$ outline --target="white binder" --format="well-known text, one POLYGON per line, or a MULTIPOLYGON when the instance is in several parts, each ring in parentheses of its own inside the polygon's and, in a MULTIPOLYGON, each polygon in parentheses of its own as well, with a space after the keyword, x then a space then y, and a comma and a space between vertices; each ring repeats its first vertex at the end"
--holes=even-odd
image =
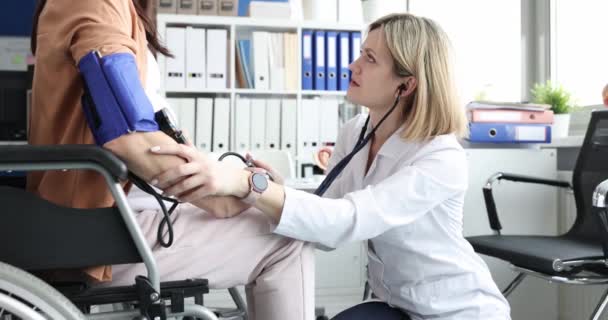
POLYGON ((207 75, 207 82, 206 84, 208 89, 227 89, 227 59, 228 37, 227 30, 223 29, 207 29, 206 34, 207 42, 206 46, 207 52, 207 61, 206 65, 207 75))
POLYGON ((286 70, 284 56, 284 38, 283 33, 269 33, 269 61, 270 69, 272 72, 270 75, 270 89, 272 90, 281 91, 285 90, 285 76, 286 70))
POLYGON ((327 97, 323 99, 322 98, 321 102, 319 122, 319 127, 320 131, 319 135, 320 145, 335 145, 336 140, 338 135, 339 113, 339 102, 337 98, 333 97, 327 97))
POLYGON ((270 150, 280 150, 280 136, 281 130, 280 126, 281 116, 281 100, 278 98, 269 98, 266 102, 266 112, 265 135, 265 149, 270 150))
POLYGON ((293 155, 297 154, 296 153, 297 115, 297 108, 296 99, 290 98, 284 98, 281 103, 281 149, 285 151, 289 152, 293 155))
POLYGON ((254 152, 260 150, 264 150, 265 137, 266 103, 266 99, 251 98, 250 123, 250 138, 251 136, 250 145, 250 149, 254 152))
POLYGON ((312 163, 314 159, 312 154, 317 150, 319 143, 319 111, 320 99, 302 99, 302 105, 301 116, 300 120, 301 136, 299 157, 306 163, 312 163))
POLYGON ((297 51, 299 46, 297 34, 293 33, 283 33, 283 54, 285 73, 285 89, 294 91, 298 89, 298 82, 300 78, 300 74, 299 70, 303 66, 297 61, 301 56, 297 51))
POLYGON ((212 151, 212 137, 213 115, 213 98, 196 98, 196 127, 195 144, 199 150, 208 153, 212 151))
POLYGON ((213 146, 212 151, 216 153, 221 153, 229 151, 229 143, 230 121, 230 98, 215 98, 214 101, 213 124, 213 146))
POLYGON ((166 58, 165 75, 165 91, 175 91, 184 90, 186 85, 185 76, 186 70, 185 66, 186 62, 185 57, 185 28, 173 27, 168 27, 166 30, 166 38, 167 46, 174 56, 174 58, 166 58))
POLYGON ((239 153, 242 154, 250 150, 250 118, 251 102, 249 98, 241 97, 237 97, 235 108, 235 126, 234 131, 235 141, 234 150, 239 153))
POLYGON ((191 90, 201 90, 205 88, 206 77, 205 66, 206 45, 205 36, 205 29, 200 28, 186 27, 186 89, 191 90))
POLYGON ((192 142, 194 142, 196 133, 195 129, 196 119, 196 111, 195 102, 196 102, 194 98, 183 98, 181 102, 181 106, 180 115, 181 119, 180 123, 181 125, 181 129, 188 139, 192 142))
POLYGON ((167 107, 169 111, 171 116, 175 122, 176 126, 180 127, 180 122, 181 118, 179 113, 181 108, 181 98, 166 98, 165 100, 167 104, 167 107))
POLYGON ((338 22, 342 24, 363 24, 363 15, 362 2, 359 0, 338 0, 338 11, 337 9, 338 17, 338 22))
POLYGON ((303 0, 303 11, 305 20, 312 20, 328 22, 336 22, 338 15, 338 5, 337 0, 303 0))
POLYGON ((254 88, 258 90, 266 90, 270 89, 269 56, 269 49, 270 45, 269 41, 270 37, 268 32, 261 32, 254 31, 252 34, 253 67, 254 71, 254 88))

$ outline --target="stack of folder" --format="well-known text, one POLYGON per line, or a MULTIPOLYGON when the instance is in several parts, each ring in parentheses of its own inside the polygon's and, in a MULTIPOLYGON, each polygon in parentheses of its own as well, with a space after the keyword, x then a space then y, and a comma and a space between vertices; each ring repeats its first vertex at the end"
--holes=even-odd
POLYGON ((187 90, 194 91, 208 89, 227 89, 227 71, 228 31, 224 29, 208 29, 193 27, 167 27, 166 32, 167 46, 175 58, 167 58, 165 68, 165 90, 170 92, 187 90))
POLYGON ((253 31, 251 39, 240 39, 236 41, 236 65, 235 69, 238 88, 248 88, 260 90, 267 90, 280 91, 289 90, 293 91, 297 90, 297 35, 294 33, 275 33, 259 31, 253 31))
POLYGON ((319 30, 302 30, 302 90, 347 91, 350 80, 350 72, 348 67, 351 62, 358 58, 361 44, 361 32, 343 32, 319 30))
POLYGON ((477 101, 468 104, 467 109, 467 113, 469 120, 469 141, 481 143, 551 143, 551 125, 553 122, 553 112, 549 110, 550 106, 542 104, 485 102, 477 101))
POLYGON ((197 15, 209 15, 232 16, 236 16, 238 13, 238 0, 157 0, 157 12, 160 13, 197 15))

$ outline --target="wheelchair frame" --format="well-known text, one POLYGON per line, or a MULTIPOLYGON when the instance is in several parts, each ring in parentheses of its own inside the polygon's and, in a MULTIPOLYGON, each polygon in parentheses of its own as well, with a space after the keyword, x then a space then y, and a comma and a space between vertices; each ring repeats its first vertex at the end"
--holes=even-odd
MULTIPOLYGON (((210 310, 200 305, 182 305, 183 312, 172 312, 172 306, 165 306, 161 297, 160 275, 151 250, 147 245, 145 238, 136 221, 135 216, 127 202, 126 196, 120 184, 120 179, 125 179, 127 175, 126 165, 111 153, 101 148, 90 145, 32 146, 24 145, 0 146, 0 171, 29 171, 66 170, 94 170, 103 176, 115 200, 117 208, 144 264, 147 272, 147 278, 141 279, 145 286, 149 286, 149 294, 142 298, 147 301, 139 301, 141 305, 150 304, 151 310, 155 310, 153 318, 158 314, 169 316, 192 316, 205 320, 218 320, 217 316, 210 310), (52 157, 48 159, 40 159, 34 155, 51 150, 56 156, 64 153, 75 153, 89 150, 110 161, 100 161, 94 157, 87 159, 85 154, 67 159, 61 159, 57 157, 52 157), (108 163, 117 167, 115 168, 108 167, 108 163)), ((104 312, 86 315, 86 319, 117 319, 132 318, 147 319, 145 314, 149 310, 145 310, 140 309, 122 311, 104 312)), ((13 304, 13 308, 26 314, 32 309, 24 305, 13 304)), ((0 309, 2 304, 0 299, 0 309)))

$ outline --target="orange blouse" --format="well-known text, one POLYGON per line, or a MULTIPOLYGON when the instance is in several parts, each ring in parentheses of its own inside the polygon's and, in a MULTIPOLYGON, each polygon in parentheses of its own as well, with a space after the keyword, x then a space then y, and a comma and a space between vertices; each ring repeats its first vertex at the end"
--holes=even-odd
MULTIPOLYGON (((30 117, 29 143, 33 145, 64 144, 94 144, 94 139, 85 119, 80 100, 83 93, 83 84, 77 66, 80 59, 92 50, 98 50, 104 55, 121 52, 134 54, 138 66, 140 79, 143 86, 146 75, 147 42, 144 29, 131 0, 48 0, 39 18, 37 34, 37 46, 30 117)), ((103 177, 95 172, 87 171, 50 171, 31 173, 28 177, 28 189, 46 199, 59 205, 77 208, 95 208, 112 206, 114 201, 103 177)), ((99 281, 111 281, 111 266, 93 266, 85 269, 86 274, 99 281)))

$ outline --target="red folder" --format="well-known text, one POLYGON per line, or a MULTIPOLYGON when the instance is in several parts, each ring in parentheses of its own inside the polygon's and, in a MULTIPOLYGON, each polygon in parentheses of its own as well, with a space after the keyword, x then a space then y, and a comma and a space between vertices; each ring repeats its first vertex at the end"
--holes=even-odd
POLYGON ((548 124, 553 123, 553 111, 549 110, 541 111, 508 110, 509 109, 493 109, 487 110, 473 109, 468 112, 470 122, 479 123, 495 122, 502 123, 525 123, 548 124))

